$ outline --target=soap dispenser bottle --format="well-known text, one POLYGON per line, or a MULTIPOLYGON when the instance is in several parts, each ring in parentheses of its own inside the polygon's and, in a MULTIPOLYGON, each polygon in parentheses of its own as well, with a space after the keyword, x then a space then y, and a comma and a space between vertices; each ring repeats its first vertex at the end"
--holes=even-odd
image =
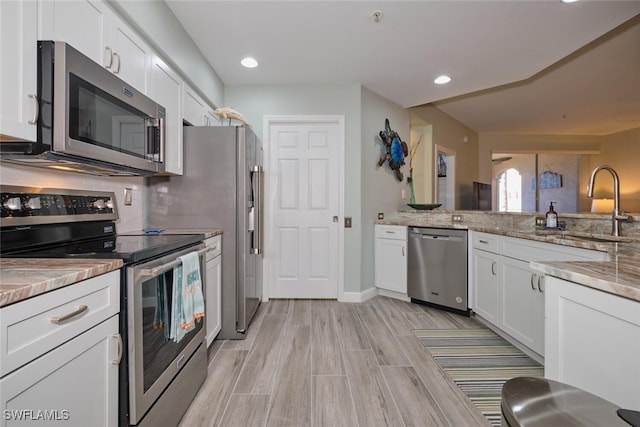
POLYGON ((546 213, 546 227, 549 228, 557 228, 558 224, 557 218, 558 219, 557 213, 554 211, 553 202, 554 204, 553 200, 550 204, 549 209, 546 213))

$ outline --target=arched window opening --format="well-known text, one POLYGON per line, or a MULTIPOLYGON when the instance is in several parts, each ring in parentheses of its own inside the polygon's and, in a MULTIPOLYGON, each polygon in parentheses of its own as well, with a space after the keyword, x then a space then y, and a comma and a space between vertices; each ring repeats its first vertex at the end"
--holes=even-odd
POLYGON ((522 202, 521 198, 522 192, 522 178, 520 173, 515 169, 511 168, 502 172, 498 177, 498 208, 500 212, 522 212, 522 202))

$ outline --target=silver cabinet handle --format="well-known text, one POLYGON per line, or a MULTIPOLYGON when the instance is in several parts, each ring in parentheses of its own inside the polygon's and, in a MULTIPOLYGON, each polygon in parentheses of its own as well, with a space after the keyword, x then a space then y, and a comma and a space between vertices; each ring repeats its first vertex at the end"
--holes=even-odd
POLYGON ((402 256, 405 256, 405 248, 406 247, 402 246, 402 256))
POLYGON ((122 336, 118 333, 119 334, 114 334, 113 333, 112 338, 116 339, 118 346, 118 353, 117 358, 110 362, 114 365, 118 365, 121 361, 123 354, 123 343, 122 336))
POLYGON ((531 274, 530 282, 532 290, 536 290, 535 284, 534 283, 536 275, 535 274, 531 274))
POLYGON ((537 287, 537 288, 540 293, 543 293, 544 291, 541 286, 542 280, 543 280, 543 276, 542 275, 538 276, 537 287))
POLYGON ((397 234, 395 233, 397 232, 393 231, 386 230, 385 233, 390 234, 397 234))
POLYGON ((117 65, 114 71, 115 74, 118 74, 120 70, 120 67, 121 63, 119 54, 116 52, 114 52, 113 55, 117 60, 117 65))
POLYGON ((489 244, 489 241, 481 239, 477 240, 479 241, 479 243, 485 244, 489 244))
POLYGON ((28 124, 36 124, 39 117, 39 105, 37 95, 33 94, 28 94, 28 97, 32 99, 34 102, 34 114, 32 119, 28 121, 28 124))
POLYGON ((113 53, 112 49, 108 46, 105 46, 105 50, 108 55, 107 57, 108 61, 105 61, 105 68, 109 69, 112 67, 113 61, 113 53))
POLYGON ((50 319, 51 323, 58 324, 60 324, 64 322, 80 315, 89 309, 87 305, 79 305, 76 310, 73 311, 65 315, 53 317, 50 319))
POLYGON ((491 269, 492 275, 496 276, 496 262, 494 262, 496 261, 492 262, 491 269))

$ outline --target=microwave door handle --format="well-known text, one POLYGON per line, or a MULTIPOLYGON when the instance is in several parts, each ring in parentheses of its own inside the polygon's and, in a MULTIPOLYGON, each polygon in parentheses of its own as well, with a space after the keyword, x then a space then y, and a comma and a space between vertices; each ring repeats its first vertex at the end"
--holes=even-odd
POLYGON ((164 163, 165 161, 165 118, 161 117, 158 124, 159 125, 160 141, 160 145, 159 162, 164 163))
MULTIPOLYGON (((168 262, 159 266, 151 268, 144 268, 140 270, 139 275, 145 277, 152 277, 157 276, 172 269, 180 264, 180 260, 176 259, 176 260, 168 262)), ((198 256, 201 256, 206 253, 214 249, 215 248, 207 247, 197 251, 198 256)))

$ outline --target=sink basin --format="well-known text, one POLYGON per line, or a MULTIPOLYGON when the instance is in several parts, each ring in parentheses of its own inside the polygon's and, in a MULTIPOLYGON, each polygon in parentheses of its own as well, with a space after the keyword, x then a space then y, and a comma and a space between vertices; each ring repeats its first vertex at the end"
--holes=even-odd
POLYGON ((609 243, 626 242, 630 242, 635 241, 631 238, 621 236, 599 235, 585 235, 570 233, 561 233, 558 237, 565 239, 570 239, 574 240, 594 242, 599 243, 609 243))
POLYGON ((545 231, 536 231, 535 235, 542 236, 550 236, 561 239, 590 242, 601 243, 633 242, 638 240, 631 237, 625 236, 615 236, 603 234, 595 234, 583 232, 553 231, 543 230, 545 231))

